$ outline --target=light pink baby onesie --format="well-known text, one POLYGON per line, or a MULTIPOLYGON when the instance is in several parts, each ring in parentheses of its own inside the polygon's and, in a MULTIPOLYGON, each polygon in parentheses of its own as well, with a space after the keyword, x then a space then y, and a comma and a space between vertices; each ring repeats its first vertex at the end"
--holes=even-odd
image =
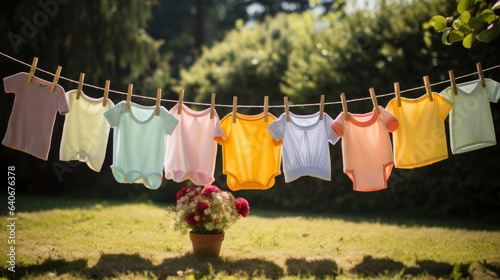
POLYGON ((219 118, 215 110, 212 118, 210 118, 210 108, 202 111, 195 111, 182 104, 182 109, 180 114, 178 114, 178 103, 169 112, 179 120, 179 122, 176 128, 167 140, 164 168, 165 178, 170 179, 176 182, 182 182, 189 179, 197 186, 204 186, 210 184, 215 180, 214 175, 217 147, 217 143, 213 138, 226 136, 219 125, 219 118))
POLYGON ((60 85, 56 85, 55 91, 51 92, 50 89, 52 83, 39 78, 35 76, 30 84, 27 83, 28 73, 23 72, 3 78, 5 93, 15 93, 15 97, 12 111, 9 119, 7 131, 3 140, 2 144, 8 147, 25 152, 43 160, 47 160, 51 144, 53 129, 56 118, 57 112, 62 115, 68 113, 69 109, 64 90, 60 85))
POLYGON ((383 108, 379 106, 380 113, 378 116, 374 108, 373 112, 362 114, 349 114, 349 120, 345 120, 344 113, 340 113, 334 122, 332 128, 342 139, 342 149, 344 172, 353 181, 353 189, 356 191, 375 191, 387 188, 387 181, 392 171, 394 164, 393 159, 392 148, 389 133, 394 131, 398 128, 398 123, 397 119, 383 108))

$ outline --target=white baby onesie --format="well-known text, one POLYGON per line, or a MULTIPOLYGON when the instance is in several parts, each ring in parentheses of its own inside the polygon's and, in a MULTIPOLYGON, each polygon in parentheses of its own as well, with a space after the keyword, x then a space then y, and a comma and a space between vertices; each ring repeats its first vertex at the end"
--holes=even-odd
POLYGON ((319 178, 325 180, 331 180, 331 165, 330 158, 329 143, 334 144, 339 140, 339 136, 330 128, 333 123, 333 119, 326 113, 323 114, 323 120, 320 121, 319 112, 311 115, 296 115, 290 112, 289 113, 290 122, 286 122, 286 115, 282 114, 279 119, 268 126, 268 130, 275 140, 282 140, 283 157, 282 157, 284 176, 287 183, 295 180, 303 176, 309 176, 319 178))

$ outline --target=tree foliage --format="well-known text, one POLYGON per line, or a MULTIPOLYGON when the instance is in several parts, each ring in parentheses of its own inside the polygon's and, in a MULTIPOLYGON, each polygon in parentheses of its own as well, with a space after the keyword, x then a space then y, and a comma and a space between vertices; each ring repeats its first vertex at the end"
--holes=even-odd
POLYGON ((436 15, 431 18, 430 23, 435 30, 442 33, 442 40, 443 44, 448 45, 461 41, 464 47, 470 49, 476 40, 483 43, 489 43, 495 39, 500 32, 500 18, 497 13, 500 9, 500 1, 496 0, 460 0, 455 8, 458 13, 447 17, 440 15, 436 15))

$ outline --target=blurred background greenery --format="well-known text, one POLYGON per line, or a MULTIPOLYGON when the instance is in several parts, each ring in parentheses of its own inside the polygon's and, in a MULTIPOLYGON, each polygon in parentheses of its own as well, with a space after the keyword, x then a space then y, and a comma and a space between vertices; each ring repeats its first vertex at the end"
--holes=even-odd
MULTIPOLYGON (((418 88, 404 93, 404 97, 417 97, 425 93, 421 77, 428 75, 432 84, 448 80, 448 70, 454 70, 456 77, 476 72, 475 63, 480 61, 484 69, 500 64, 499 37, 487 44, 475 42, 469 50, 459 44, 443 45, 441 35, 433 30, 428 21, 435 15, 457 15, 455 1, 434 0, 416 1, 405 0, 395 1, 291 0, 287 1, 215 0, 81 1, 71 0, 1 1, 0 6, 0 51, 30 64, 34 56, 39 57, 38 67, 53 73, 58 65, 62 66, 62 76, 78 81, 80 72, 85 72, 85 83, 103 87, 105 80, 111 80, 111 89, 125 92, 128 83, 134 84, 134 95, 154 97, 158 88, 163 88, 163 99, 177 100, 180 89, 185 89, 184 101, 210 102, 210 93, 216 92, 216 103, 230 105, 235 95, 241 105, 261 105, 265 96, 270 96, 270 105, 282 105, 284 95, 294 104, 319 103, 321 93, 326 95, 326 102, 338 102, 340 93, 345 91, 347 99, 369 97, 368 89, 373 86, 378 94, 393 93, 393 82, 399 82, 402 90, 418 88)), ((274 187, 265 191, 238 191, 237 196, 246 196, 252 207, 325 213, 365 213, 427 215, 500 221, 500 160, 498 146, 458 155, 449 154, 449 159, 428 166, 410 170, 394 169, 387 190, 370 193, 360 193, 352 191, 352 183, 342 171, 341 141, 331 147, 332 182, 304 177, 285 185, 282 175, 278 176, 274 187)), ((86 198, 140 200, 171 202, 175 201, 175 192, 183 185, 164 179, 161 187, 153 192, 138 184, 126 185, 116 183, 110 171, 112 149, 110 140, 105 163, 100 173, 93 172, 83 163, 57 161, 64 117, 57 116, 49 161, 42 161, 24 153, 0 146, 0 155, 4 163, 17 166, 17 193, 86 198)), ((0 131, 5 133, 15 95, 0 94, 0 131)), ((0 74, 5 77, 30 68, 0 56, 0 74)), ((349 103, 349 112, 361 113, 370 110, 373 106, 370 100, 349 103)), ((215 184, 227 189, 219 155, 217 162, 215 184)), ((500 106, 492 102, 491 106, 497 135, 500 127, 500 106)), ((308 114, 319 110, 316 106, 290 107, 295 114, 308 114)), ((334 118, 342 111, 340 104, 326 105, 325 112, 334 118)), ((485 72, 485 77, 500 81, 500 68, 485 72)), ((96 97, 102 96, 102 91, 84 86, 85 94, 96 97)), ((60 83, 66 90, 75 89, 77 85, 61 78, 60 83)), ((263 108, 241 108, 238 112, 251 114, 260 112, 263 108)), ((231 111, 229 107, 216 107, 221 118, 231 111)), ((155 101, 134 97, 133 102, 152 105, 155 101)), ((450 83, 440 83, 431 88, 438 93, 450 83)), ((110 97, 116 103, 126 98, 111 92, 110 97)), ((379 105, 385 106, 392 96, 378 98, 379 105)), ((282 108, 273 108, 269 111, 277 116, 284 112, 282 108)), ((37 76, 52 81, 51 76, 38 71, 37 76)), ((461 82, 477 79, 477 74, 456 81, 461 82)), ((163 102, 163 106, 170 109, 175 103, 163 102)))

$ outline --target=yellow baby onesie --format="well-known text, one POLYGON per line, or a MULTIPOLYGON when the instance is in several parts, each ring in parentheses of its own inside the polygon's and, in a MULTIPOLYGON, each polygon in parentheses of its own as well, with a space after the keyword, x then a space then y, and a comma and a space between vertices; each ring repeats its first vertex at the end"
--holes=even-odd
POLYGON ((427 94, 415 99, 405 98, 401 98, 401 107, 398 106, 396 99, 392 99, 387 105, 386 110, 396 117, 399 122, 399 127, 393 134, 395 165, 398 168, 404 168, 411 169, 431 164, 448 158, 447 142, 444 122, 453 105, 443 97, 436 93, 432 93, 433 97, 432 102, 427 94))
POLYGON ((271 188, 275 182, 275 177, 280 174, 281 154, 281 141, 276 142, 266 128, 278 118, 268 113, 268 121, 265 122, 263 113, 256 115, 250 115, 236 114, 236 122, 233 123, 233 115, 231 112, 221 120, 220 124, 225 136, 213 138, 222 146, 222 157, 223 173, 227 175, 227 183, 229 188, 234 191, 246 189, 262 190, 271 188))

